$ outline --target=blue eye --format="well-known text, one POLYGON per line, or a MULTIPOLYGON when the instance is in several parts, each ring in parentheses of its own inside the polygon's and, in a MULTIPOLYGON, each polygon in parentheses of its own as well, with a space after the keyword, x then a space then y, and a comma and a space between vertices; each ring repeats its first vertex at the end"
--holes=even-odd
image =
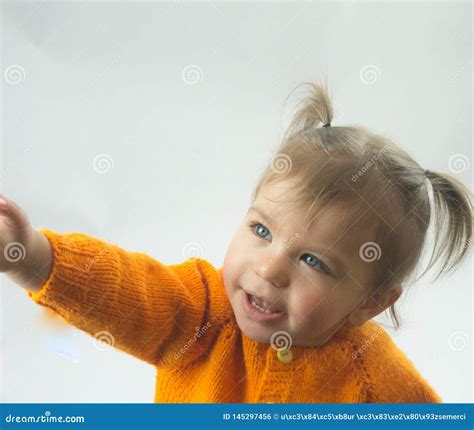
POLYGON ((254 229, 254 232, 260 237, 264 238, 269 234, 269 230, 263 225, 259 223, 255 223, 250 226, 254 229), (256 229, 254 228, 257 227, 256 229))
MULTIPOLYGON (((326 265, 319 260, 318 258, 311 254, 305 253, 303 258, 307 264, 311 267, 316 268, 319 263, 320 267, 317 271, 322 271, 326 273, 330 273, 330 272, 326 265)), ((251 223, 249 227, 250 227, 253 233, 260 238, 264 238, 271 233, 264 225, 256 221, 251 223)))
POLYGON ((323 271, 327 271, 327 270, 320 260, 316 257, 311 254, 303 254, 308 257, 305 258, 306 263, 312 267, 316 267, 309 261, 312 261, 320 265, 321 269, 325 270, 323 271))

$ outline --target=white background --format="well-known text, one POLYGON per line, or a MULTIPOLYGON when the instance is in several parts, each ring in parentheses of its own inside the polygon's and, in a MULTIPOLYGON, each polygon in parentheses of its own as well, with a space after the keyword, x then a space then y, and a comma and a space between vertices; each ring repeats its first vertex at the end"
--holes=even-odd
MULTIPOLYGON (((221 267, 226 249, 249 203, 253 184, 277 147, 289 116, 283 102, 295 85, 318 76, 327 77, 335 108, 334 125, 363 124, 396 140, 426 168, 449 173, 449 160, 460 155, 470 163, 472 156, 472 4, 466 3, 263 2, 259 3, 191 2, 2 2, 2 192, 25 208, 34 225, 62 232, 80 231, 118 244, 126 249, 142 251, 168 264, 183 261, 183 250, 191 241, 200 244, 204 258, 221 267), (99 167, 93 162, 98 155, 106 162, 99 167)), ((28 298, 25 291, 2 276, 2 402, 153 402, 155 368, 117 350, 96 350, 91 337, 50 317, 28 298)), ((425 277, 397 303, 402 317, 402 329, 392 337, 446 402, 472 402, 472 269, 469 259, 457 273, 433 283, 425 277)), ((454 175, 471 188, 472 170, 469 166, 454 175)))

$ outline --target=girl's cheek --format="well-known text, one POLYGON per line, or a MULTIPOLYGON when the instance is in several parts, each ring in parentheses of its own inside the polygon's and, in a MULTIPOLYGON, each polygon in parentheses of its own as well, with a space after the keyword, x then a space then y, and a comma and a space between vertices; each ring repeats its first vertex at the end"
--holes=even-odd
POLYGON ((228 266, 228 271, 232 271, 239 270, 239 267, 244 266, 249 253, 249 248, 245 241, 240 232, 238 232, 234 237, 230 244, 224 260, 224 266, 228 266))
POLYGON ((233 241, 226 254, 223 265, 223 276, 226 287, 233 285, 239 280, 240 274, 242 270, 242 264, 240 254, 235 242, 233 241))
POLYGON ((318 313, 318 308, 320 308, 322 303, 324 303, 324 296, 321 294, 299 294, 294 303, 294 309, 297 311, 293 313, 293 318, 298 321, 302 321, 311 318, 312 314, 318 313))

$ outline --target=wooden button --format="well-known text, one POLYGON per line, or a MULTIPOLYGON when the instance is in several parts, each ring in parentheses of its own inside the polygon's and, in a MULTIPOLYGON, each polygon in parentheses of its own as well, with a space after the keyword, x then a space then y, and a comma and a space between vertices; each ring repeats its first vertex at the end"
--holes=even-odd
POLYGON ((293 355, 290 349, 285 349, 283 350, 278 350, 277 352, 277 356, 280 361, 284 363, 288 363, 292 361, 293 359, 293 355))

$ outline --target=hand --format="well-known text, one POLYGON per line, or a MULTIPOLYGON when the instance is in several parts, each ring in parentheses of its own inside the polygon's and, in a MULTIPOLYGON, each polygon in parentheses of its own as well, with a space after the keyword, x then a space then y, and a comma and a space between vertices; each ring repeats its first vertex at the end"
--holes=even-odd
POLYGON ((0 272, 16 272, 22 269, 28 253, 31 248, 32 239, 34 235, 34 230, 26 213, 18 204, 1 194, 0 195, 0 272))

